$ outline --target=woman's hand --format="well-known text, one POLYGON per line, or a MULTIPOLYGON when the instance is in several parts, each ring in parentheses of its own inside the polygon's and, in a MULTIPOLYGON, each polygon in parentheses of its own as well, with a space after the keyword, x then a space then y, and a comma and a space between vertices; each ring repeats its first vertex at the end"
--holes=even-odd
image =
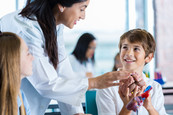
POLYGON ((93 76, 92 72, 86 72, 86 76, 89 78, 93 77, 93 76))
POLYGON ((115 83, 115 81, 125 79, 129 78, 127 77, 130 76, 130 73, 126 71, 112 71, 114 72, 109 72, 97 77, 93 78, 89 78, 89 85, 88 90, 91 89, 95 88, 100 89, 106 88, 111 86, 115 86, 119 85, 119 83, 115 83))

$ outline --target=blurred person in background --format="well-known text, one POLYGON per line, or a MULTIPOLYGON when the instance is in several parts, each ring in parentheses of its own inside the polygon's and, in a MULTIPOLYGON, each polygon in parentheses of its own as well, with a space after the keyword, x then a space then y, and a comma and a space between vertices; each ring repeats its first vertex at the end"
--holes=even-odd
POLYGON ((94 56, 96 47, 96 38, 90 33, 85 33, 83 34, 82 34, 78 40, 76 45, 75 48, 72 53, 69 57, 72 67, 73 71, 80 77, 94 77, 94 68, 95 60, 94 56))
POLYGON ((112 71, 117 71, 119 69, 117 68, 122 68, 122 64, 120 59, 120 55, 119 52, 118 52, 115 57, 114 60, 114 65, 112 71))

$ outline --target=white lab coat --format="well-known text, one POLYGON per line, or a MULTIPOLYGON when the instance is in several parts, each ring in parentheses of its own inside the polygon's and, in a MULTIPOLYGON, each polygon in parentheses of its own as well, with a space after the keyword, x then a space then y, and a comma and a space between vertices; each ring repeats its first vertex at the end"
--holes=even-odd
MULTIPOLYGON (((87 72, 91 72, 93 75, 94 78, 94 66, 90 58, 85 64, 83 62, 82 65, 78 59, 77 61, 77 59, 72 53, 69 57, 70 62, 73 70, 79 78, 84 77, 82 78, 87 78, 86 73, 87 72)), ((85 103, 85 97, 83 97, 82 100, 83 103, 85 103)))
POLYGON ((16 11, 1 18, 0 23, 0 30, 3 32, 7 31, 16 33, 18 35, 26 42, 32 55, 34 56, 33 67, 33 75, 29 77, 24 79, 22 82, 21 88, 24 92, 29 103, 31 112, 31 115, 44 115, 44 113, 51 99, 57 100, 60 107, 62 113, 60 114, 65 115, 71 115, 75 113, 82 112, 81 107, 72 109, 75 106, 79 106, 81 103, 82 98, 87 90, 88 86, 88 79, 86 78, 81 78, 81 79, 77 77, 76 76, 72 70, 69 60, 66 53, 65 54, 65 49, 63 39, 63 25, 58 25, 57 28, 58 55, 59 62, 56 71, 50 62, 48 56, 45 52, 45 40, 41 29, 37 21, 30 20, 26 18, 24 18, 17 14, 21 11, 16 11), (70 104, 72 105, 67 105, 70 104))
MULTIPOLYGON (((118 90, 119 87, 117 86, 113 86, 115 87, 110 87, 105 89, 97 90, 96 99, 97 106, 98 110, 98 115, 119 115, 120 112, 123 106, 123 103, 119 95, 118 90)), ((150 85, 152 86, 152 90, 150 91, 151 97, 151 101, 153 105, 154 109, 155 108, 157 112, 158 110, 159 115, 166 115, 165 109, 164 106, 164 98, 161 85, 155 81, 148 78, 146 78, 145 74, 143 74, 143 78, 147 85, 147 86, 150 85)), ((142 106, 141 106, 138 111, 138 115, 149 115, 146 109, 142 106)), ((136 112, 132 112, 132 114, 130 115, 136 115, 136 112)))
POLYGON ((69 57, 70 62, 73 70, 79 77, 87 77, 86 74, 86 72, 91 72, 94 76, 94 65, 91 60, 90 58, 85 64, 83 62, 82 65, 78 59, 77 61, 77 59, 72 53, 69 57))

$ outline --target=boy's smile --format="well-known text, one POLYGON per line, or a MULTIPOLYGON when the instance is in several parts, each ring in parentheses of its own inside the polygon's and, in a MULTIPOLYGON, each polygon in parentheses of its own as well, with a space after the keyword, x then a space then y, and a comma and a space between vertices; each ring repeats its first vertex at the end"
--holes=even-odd
POLYGON ((142 73, 143 68, 145 64, 145 53, 144 49, 140 43, 130 43, 126 38, 122 44, 121 51, 120 50, 120 55, 121 61, 123 65, 123 69, 132 72, 142 73))

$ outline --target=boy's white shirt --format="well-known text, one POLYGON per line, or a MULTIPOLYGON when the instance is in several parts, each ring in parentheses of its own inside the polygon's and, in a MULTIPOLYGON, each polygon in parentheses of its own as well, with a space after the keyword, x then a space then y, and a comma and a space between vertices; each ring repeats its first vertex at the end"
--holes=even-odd
MULTIPOLYGON (((97 106, 98 110, 98 115, 118 115, 120 112, 123 106, 123 102, 120 97, 118 91, 119 86, 113 86, 115 87, 111 87, 104 89, 97 90, 96 99, 97 106)), ((151 85, 153 89, 150 91, 152 104, 155 109, 159 114, 160 115, 167 115, 164 106, 164 98, 161 85, 155 81, 150 79, 146 77, 144 73, 143 72, 142 76, 147 85, 151 85)), ((138 109, 138 115, 149 115, 147 110, 142 106, 138 109)), ((136 112, 132 112, 131 115, 136 115, 136 112)))

